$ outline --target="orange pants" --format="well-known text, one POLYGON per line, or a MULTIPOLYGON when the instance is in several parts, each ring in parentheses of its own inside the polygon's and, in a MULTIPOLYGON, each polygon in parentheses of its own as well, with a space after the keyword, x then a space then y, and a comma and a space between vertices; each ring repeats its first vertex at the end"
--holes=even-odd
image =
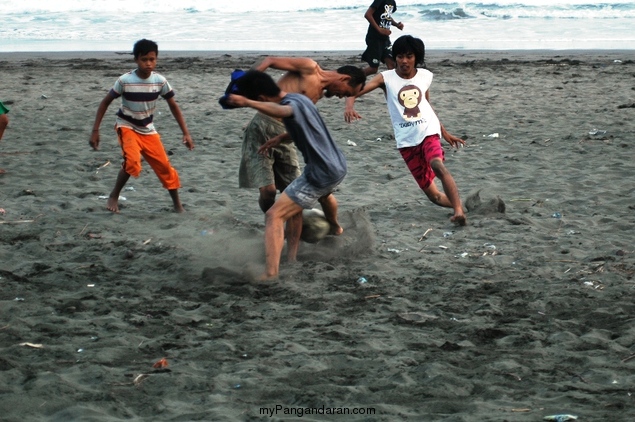
POLYGON ((180 188, 180 180, 177 172, 171 165, 163 145, 159 134, 140 134, 129 128, 123 127, 116 127, 118 140, 122 150, 123 160, 122 167, 128 174, 134 177, 139 177, 142 168, 141 161, 142 156, 151 167, 161 182, 164 188, 171 190, 180 188))

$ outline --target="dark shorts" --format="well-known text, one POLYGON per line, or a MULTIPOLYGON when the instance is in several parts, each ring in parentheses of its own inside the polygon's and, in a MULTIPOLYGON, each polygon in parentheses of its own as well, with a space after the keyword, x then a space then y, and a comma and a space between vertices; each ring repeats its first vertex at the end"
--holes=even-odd
POLYGON ((270 150, 270 154, 266 156, 258 153, 258 149, 268 140, 278 135, 286 132, 284 125, 279 121, 258 112, 252 119, 246 128, 244 133, 242 149, 242 156, 239 171, 239 188, 259 188, 274 184, 279 191, 283 191, 289 183, 299 176, 301 172, 297 152, 293 143, 283 143, 270 150))
POLYGON ((430 165, 430 161, 435 158, 439 158, 444 162, 444 151, 441 144, 439 135, 432 135, 425 138, 423 142, 416 146, 401 148, 399 150, 411 173, 421 189, 427 189, 435 178, 435 174, 430 165))
POLYGON ((386 58, 392 59, 392 45, 389 39, 376 39, 376 38, 367 36, 366 39, 367 48, 362 55, 362 61, 367 62, 371 68, 378 68, 381 63, 385 63, 386 58))

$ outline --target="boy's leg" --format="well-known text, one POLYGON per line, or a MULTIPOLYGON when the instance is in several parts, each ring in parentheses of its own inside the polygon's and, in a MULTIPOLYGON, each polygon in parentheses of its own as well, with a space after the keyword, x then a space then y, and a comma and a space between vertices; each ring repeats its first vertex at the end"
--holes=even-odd
POLYGON ((300 212, 291 217, 286 221, 284 233, 285 238, 287 241, 287 260, 290 262, 295 262, 297 258, 297 254, 299 249, 300 240, 302 229, 302 213, 300 212))
POLYGON ((173 202, 175 212, 184 212, 185 210, 180 201, 178 190, 180 187, 180 180, 177 171, 172 167, 164 147, 158 134, 152 135, 144 135, 139 138, 142 145, 141 154, 154 171, 165 189, 167 189, 173 202))
POLYGON ((439 192, 434 183, 431 183, 424 191, 431 201, 438 205, 446 207, 453 208, 454 212, 454 216, 450 220, 462 226, 466 225, 466 218, 463 211, 462 205, 456 184, 452 176, 445 166, 440 158, 435 158, 431 160, 430 165, 436 176, 440 179, 445 193, 439 192))
POLYGON ((124 168, 121 168, 118 174, 115 185, 108 198, 107 203, 107 209, 115 213, 119 213, 118 201, 121 191, 130 177, 130 175, 126 172, 124 168))
POLYGON ((138 135, 131 129, 118 127, 116 130, 118 141, 122 150, 123 161, 122 166, 118 174, 114 187, 109 196, 107 203, 107 209, 115 213, 119 213, 118 201, 121 191, 131 176, 138 177, 141 171, 141 162, 140 147, 138 141, 138 135))
POLYGON ((178 213, 186 212, 181 202, 180 199, 178 192, 178 189, 170 189, 168 191, 172 199, 174 207, 174 211, 178 213))
MULTIPOLYGON (((279 273, 280 258, 284 244, 284 238, 285 222, 302 212, 302 207, 294 202, 284 191, 273 206, 269 209, 265 215, 265 240, 266 272, 259 278, 264 280, 277 277, 279 273)), ((297 235, 299 243, 299 231, 297 235)))
POLYGON ((343 228, 339 224, 337 216, 338 212, 338 206, 337 201, 333 194, 329 194, 319 199, 320 203, 326 219, 331 226, 330 234, 339 235, 343 233, 343 228))
POLYGON ((259 188, 259 198, 258 202, 260 207, 263 212, 266 212, 275 202, 275 198, 277 194, 277 190, 274 184, 263 186, 259 188))

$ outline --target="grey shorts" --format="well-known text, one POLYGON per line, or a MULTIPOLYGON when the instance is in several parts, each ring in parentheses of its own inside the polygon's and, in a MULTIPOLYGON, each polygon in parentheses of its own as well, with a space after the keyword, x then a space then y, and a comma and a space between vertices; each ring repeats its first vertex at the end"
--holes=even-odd
POLYGON ((307 179, 305 173, 303 173, 298 177, 285 189, 285 193, 289 196, 291 200, 305 209, 309 209, 314 208, 317 204, 319 199, 332 193, 341 182, 341 180, 329 186, 320 188, 313 186, 307 179))
POLYGON ((242 150, 242 156, 239 171, 239 188, 257 188, 274 184, 279 191, 283 191, 289 184, 301 174, 297 151, 293 143, 282 143, 278 146, 270 150, 270 154, 266 156, 258 153, 258 149, 269 139, 286 132, 284 125, 279 121, 258 112, 249 123, 244 132, 242 150))

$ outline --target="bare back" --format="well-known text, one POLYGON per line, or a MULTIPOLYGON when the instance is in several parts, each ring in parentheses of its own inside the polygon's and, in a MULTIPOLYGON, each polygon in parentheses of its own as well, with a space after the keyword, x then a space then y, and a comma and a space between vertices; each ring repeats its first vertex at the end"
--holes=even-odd
POLYGON ((299 93, 304 95, 311 99, 314 104, 323 96, 324 89, 323 82, 321 75, 321 70, 317 64, 315 66, 315 71, 310 73, 304 72, 302 73, 293 71, 289 71, 280 78, 277 83, 281 90, 292 93, 299 93))

